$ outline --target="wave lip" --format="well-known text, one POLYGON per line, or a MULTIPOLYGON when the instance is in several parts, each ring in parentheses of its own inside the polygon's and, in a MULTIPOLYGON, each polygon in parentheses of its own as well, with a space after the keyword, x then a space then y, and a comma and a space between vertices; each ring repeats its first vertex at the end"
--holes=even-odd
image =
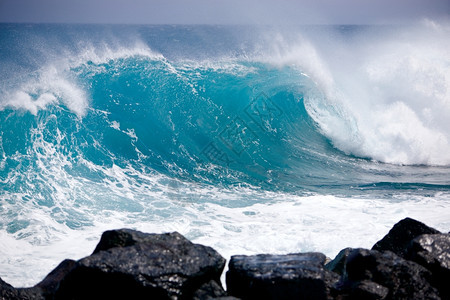
POLYGON ((88 99, 85 91, 76 84, 67 79, 55 68, 50 67, 40 71, 38 74, 34 74, 37 78, 31 78, 26 82, 20 85, 20 87, 14 91, 7 91, 0 103, 0 111, 9 108, 20 110, 28 111, 35 116, 39 110, 45 110, 48 106, 55 105, 59 103, 64 104, 67 108, 80 117, 85 116, 88 106, 88 99))

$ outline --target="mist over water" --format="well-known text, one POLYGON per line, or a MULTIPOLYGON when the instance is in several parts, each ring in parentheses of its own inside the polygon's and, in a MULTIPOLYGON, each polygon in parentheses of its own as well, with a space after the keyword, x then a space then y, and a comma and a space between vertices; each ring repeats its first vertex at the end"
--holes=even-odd
POLYGON ((332 257, 345 246, 370 247, 400 218, 411 216, 447 232, 450 227, 450 148, 449 45, 447 24, 427 21, 415 26, 312 26, 300 27, 200 26, 0 25, 0 258, 0 277, 13 285, 23 286, 35 284, 64 258, 79 258, 92 252, 102 230, 125 227, 151 232, 178 231, 194 241, 212 246, 225 256, 243 253, 321 251, 332 257))
POLYGON ((329 133, 336 146, 346 152, 384 162, 398 164, 449 165, 449 112, 449 53, 445 50, 450 46, 447 38, 450 28, 429 22, 422 27, 395 30, 387 35, 375 36, 370 42, 354 43, 346 54, 345 65, 341 62, 333 66, 334 80, 340 89, 339 104, 343 106, 349 117, 348 123, 354 122, 355 125, 346 125, 357 134, 349 140, 349 134, 329 133))

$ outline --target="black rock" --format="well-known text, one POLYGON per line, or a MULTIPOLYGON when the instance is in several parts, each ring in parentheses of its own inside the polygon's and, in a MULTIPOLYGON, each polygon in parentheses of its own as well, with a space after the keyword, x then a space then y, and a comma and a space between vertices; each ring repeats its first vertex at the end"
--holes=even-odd
POLYGON ((367 280, 365 280, 358 282, 354 282, 348 286, 342 287, 338 294, 334 296, 336 300, 362 300, 360 299, 369 300, 383 300, 387 298, 389 293, 389 289, 375 282, 367 280))
POLYGON ((212 280, 220 286, 220 275, 226 262, 216 251, 209 247, 194 244, 178 233, 156 234, 147 234, 130 230, 118 230, 105 233, 99 245, 91 256, 79 260, 61 282, 55 295, 55 299, 191 299, 194 293, 204 285, 212 280), (112 236, 112 240, 107 239, 112 236))
POLYGON ((233 297, 228 297, 227 294, 222 287, 222 286, 215 281, 211 281, 202 285, 193 295, 192 299, 195 300, 210 300, 214 299, 216 300, 220 299, 224 300, 227 299, 229 300, 238 299, 233 297))
POLYGON ((42 282, 31 288, 14 288, 0 278, 0 300, 55 299, 183 299, 204 300, 271 299, 332 299, 339 300, 450 299, 450 234, 442 234, 418 221, 407 218, 397 223, 384 238, 375 244, 372 250, 346 248, 324 266, 327 257, 320 253, 307 253, 279 255, 232 256, 226 276, 228 293, 220 285, 220 275, 226 261, 211 247, 194 244, 178 233, 158 234, 149 234, 127 229, 108 231, 104 233, 93 254, 78 261, 66 260, 56 267, 42 282))
POLYGON ((76 264, 76 261, 68 259, 63 261, 52 271, 39 283, 35 286, 41 289, 46 297, 51 298, 58 288, 60 283, 65 276, 73 269, 76 264))
POLYGON ((0 299, 2 300, 17 299, 12 297, 17 297, 17 290, 12 286, 4 281, 0 278, 0 299))
POLYGON ((371 300, 386 299, 389 293, 389 289, 377 283, 371 281, 364 280, 360 282, 359 282, 352 287, 352 295, 353 299, 360 299, 371 300))
POLYGON ((345 267, 348 255, 350 254, 353 249, 354 248, 345 248, 338 253, 336 257, 325 265, 325 268, 336 273, 340 275, 343 275, 345 271, 345 267))
POLYGON ((229 265, 229 270, 226 275, 227 288, 230 295, 243 299, 331 299, 330 292, 331 287, 338 281, 338 275, 325 269, 324 270, 325 255, 318 253, 298 253, 300 254, 277 255, 264 254, 251 256, 237 255, 239 256, 232 256, 229 265))
POLYGON ((431 274, 429 270, 414 262, 406 260, 389 251, 381 252, 373 250, 359 249, 354 249, 348 256, 347 261, 344 287, 350 287, 365 281, 371 281, 389 289, 389 293, 384 299, 441 299, 437 290, 431 283, 431 274))
POLYGON ((407 257, 425 267, 432 272, 433 282, 438 289, 442 297, 446 299, 450 299, 450 234, 434 234, 430 235, 421 235, 413 240, 408 250, 407 257))
POLYGON ((128 229, 122 229, 118 230, 114 230, 106 231, 102 234, 101 238, 94 251, 93 254, 106 250, 117 247, 125 247, 132 246, 139 243, 150 243, 154 242, 155 234, 149 234, 134 230, 128 229))
POLYGON ((4 281, 0 278, 0 290, 14 289, 14 287, 9 284, 8 283, 4 281))
POLYGON ((372 247, 372 250, 383 251, 391 251, 400 256, 405 257, 409 243, 415 238, 423 234, 436 234, 440 232, 416 220, 409 218, 405 218, 394 225, 387 235, 385 236, 372 247))
POLYGON ((43 300, 45 299, 41 289, 35 287, 33 288, 15 288, 9 284, 4 281, 0 278, 0 300, 43 300))

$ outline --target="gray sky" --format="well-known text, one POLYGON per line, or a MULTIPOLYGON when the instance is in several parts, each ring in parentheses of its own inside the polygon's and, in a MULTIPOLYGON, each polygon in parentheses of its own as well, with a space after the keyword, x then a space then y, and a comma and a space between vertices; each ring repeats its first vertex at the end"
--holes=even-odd
POLYGON ((0 22, 37 22, 80 23, 135 23, 158 24, 292 24, 363 24, 386 23, 407 23, 425 18, 449 20, 450 12, 450 0, 296 0, 248 0, 149 0, 0 0, 0 22))

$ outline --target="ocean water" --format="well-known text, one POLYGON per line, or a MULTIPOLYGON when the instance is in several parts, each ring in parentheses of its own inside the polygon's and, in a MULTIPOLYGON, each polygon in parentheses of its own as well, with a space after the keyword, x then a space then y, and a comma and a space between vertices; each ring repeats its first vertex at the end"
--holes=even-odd
POLYGON ((194 242, 211 246, 227 258, 234 254, 281 253, 320 251, 331 257, 344 247, 370 247, 387 233, 394 223, 407 216, 418 219, 442 231, 450 231, 450 26, 429 20, 413 26, 311 26, 294 27, 244 26, 165 26, 0 24, 0 278, 17 287, 35 285, 64 258, 78 259, 91 253, 104 230, 126 227, 148 232, 178 231, 194 242))

